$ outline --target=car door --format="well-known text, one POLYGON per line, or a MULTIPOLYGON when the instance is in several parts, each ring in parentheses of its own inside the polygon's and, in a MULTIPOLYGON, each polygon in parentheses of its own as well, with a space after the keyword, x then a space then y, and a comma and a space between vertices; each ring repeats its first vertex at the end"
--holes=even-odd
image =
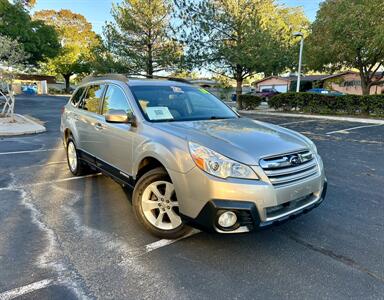
MULTIPOLYGON (((79 105, 79 109, 81 109, 81 112, 78 116, 78 124, 77 128, 80 142, 78 148, 83 151, 86 155, 85 159, 91 159, 87 156, 95 156, 99 146, 100 147, 98 135, 101 128, 101 124, 103 121, 103 117, 99 114, 102 100, 106 85, 104 84, 90 84, 87 89, 81 103, 79 105)), ((91 162, 94 163, 93 159, 91 162)))
MULTIPOLYGON (((132 173, 132 154, 133 140, 135 135, 135 131, 131 124, 121 123, 109 123, 105 121, 105 117, 103 117, 102 129, 99 132, 99 139, 103 146, 98 148, 97 153, 98 158, 107 164, 106 168, 110 168, 109 172, 118 177, 129 177, 132 173)), ((123 110, 128 114, 132 114, 133 110, 123 89, 117 85, 109 84, 107 88, 104 98, 101 115, 105 116, 106 113, 111 110, 123 110)))

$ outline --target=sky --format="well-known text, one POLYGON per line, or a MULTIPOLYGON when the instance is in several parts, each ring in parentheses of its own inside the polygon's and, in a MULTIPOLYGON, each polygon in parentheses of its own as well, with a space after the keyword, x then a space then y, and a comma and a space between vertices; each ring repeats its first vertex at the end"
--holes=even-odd
MULTIPOLYGON (((110 12, 112 7, 112 3, 120 2, 120 0, 37 0, 37 3, 32 12, 47 9, 59 10, 62 9, 69 9, 74 12, 84 15, 89 22, 91 22, 96 33, 102 34, 102 28, 106 21, 113 21, 110 12)), ((311 21, 315 20, 316 13, 321 0, 277 0, 278 3, 288 6, 302 6, 306 14, 311 21)))

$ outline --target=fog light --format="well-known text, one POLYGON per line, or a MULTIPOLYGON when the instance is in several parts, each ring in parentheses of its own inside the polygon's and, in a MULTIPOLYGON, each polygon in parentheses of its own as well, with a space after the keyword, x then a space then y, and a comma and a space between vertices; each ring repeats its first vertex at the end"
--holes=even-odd
POLYGON ((226 228, 227 228, 231 227, 235 225, 237 221, 237 217, 235 213, 231 211, 226 211, 220 215, 218 219, 218 223, 221 227, 226 228))

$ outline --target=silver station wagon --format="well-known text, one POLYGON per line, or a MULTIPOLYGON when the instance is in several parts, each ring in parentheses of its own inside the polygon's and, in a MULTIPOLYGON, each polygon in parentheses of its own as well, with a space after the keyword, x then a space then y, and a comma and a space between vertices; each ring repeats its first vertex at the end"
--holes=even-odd
POLYGON ((306 212, 319 205, 325 197, 327 184, 322 161, 313 142, 299 133, 274 125, 240 116, 220 100, 204 89, 176 79, 129 79, 120 75, 88 78, 73 94, 62 114, 61 129, 70 171, 77 176, 93 172, 102 172, 124 186, 134 187, 132 202, 135 215, 147 230, 157 236, 170 239, 182 236, 192 227, 220 233, 240 233, 280 222, 306 212))

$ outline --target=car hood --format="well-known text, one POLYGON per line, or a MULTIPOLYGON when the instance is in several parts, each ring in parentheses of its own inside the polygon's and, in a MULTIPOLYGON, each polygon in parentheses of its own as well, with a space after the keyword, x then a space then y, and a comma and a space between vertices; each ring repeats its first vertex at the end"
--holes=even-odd
POLYGON ((237 161, 251 165, 258 165, 259 160, 263 157, 306 149, 310 149, 307 138, 296 132, 275 125, 246 118, 240 118, 236 119, 212 120, 182 122, 156 123, 152 124, 159 129, 186 140, 200 144, 237 161))

